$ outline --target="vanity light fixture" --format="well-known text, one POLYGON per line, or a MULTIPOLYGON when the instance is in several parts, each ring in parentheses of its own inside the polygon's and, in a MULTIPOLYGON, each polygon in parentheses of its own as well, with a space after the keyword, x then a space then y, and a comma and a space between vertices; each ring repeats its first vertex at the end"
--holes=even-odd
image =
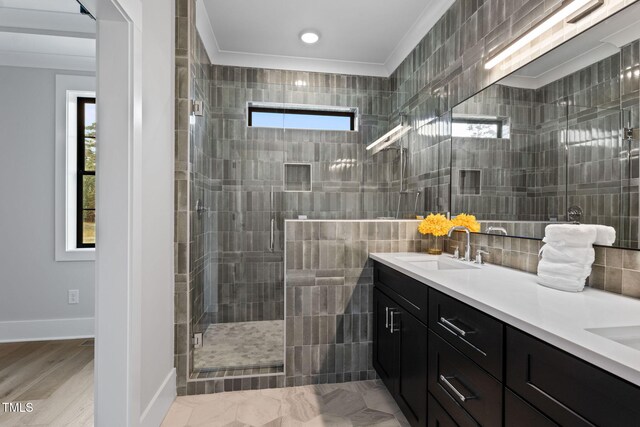
POLYGON ((319 39, 320 38, 318 33, 313 31, 304 31, 300 34, 300 38, 304 43, 309 44, 315 44, 319 39))
POLYGON ((401 123, 385 134, 367 146, 365 150, 370 150, 376 147, 376 152, 381 150, 387 147, 399 139, 404 135, 411 130, 411 126, 408 126, 405 122, 404 116, 401 116, 401 123))
POLYGON ((485 69, 491 69, 522 48, 552 28, 557 24, 569 18, 567 22, 574 23, 583 18, 602 4, 602 0, 565 0, 556 10, 531 29, 499 51, 486 62, 485 69))

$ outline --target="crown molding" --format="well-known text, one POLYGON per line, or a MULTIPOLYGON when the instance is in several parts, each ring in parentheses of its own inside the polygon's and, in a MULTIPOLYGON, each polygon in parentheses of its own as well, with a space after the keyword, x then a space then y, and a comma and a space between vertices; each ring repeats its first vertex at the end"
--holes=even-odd
POLYGON ((51 35, 62 35, 70 37, 95 38, 96 30, 95 22, 90 17, 83 15, 60 12, 42 11, 30 9, 19 9, 5 8, 0 15, 0 26, 4 31, 51 35), (73 31, 69 31, 70 27, 73 31))
POLYGON ((94 73, 96 70, 96 58, 92 57, 61 55, 37 53, 15 52, 4 52, 0 51, 0 66, 49 69, 90 72, 94 73))
POLYGON ((433 0, 427 9, 425 8, 420 16, 405 34, 391 54, 389 55, 384 64, 387 70, 387 76, 390 76, 405 59, 415 48, 450 7, 454 4, 455 0, 433 0))

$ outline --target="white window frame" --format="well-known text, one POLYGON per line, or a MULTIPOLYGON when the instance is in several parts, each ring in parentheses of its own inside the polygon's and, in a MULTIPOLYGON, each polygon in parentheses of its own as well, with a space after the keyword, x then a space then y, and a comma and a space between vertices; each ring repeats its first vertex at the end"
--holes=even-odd
POLYGON ((95 261, 95 248, 77 248, 76 243, 76 226, 77 218, 76 214, 77 176, 77 97, 96 97, 96 79, 92 76, 64 75, 56 75, 55 115, 56 127, 55 150, 55 261, 95 261))

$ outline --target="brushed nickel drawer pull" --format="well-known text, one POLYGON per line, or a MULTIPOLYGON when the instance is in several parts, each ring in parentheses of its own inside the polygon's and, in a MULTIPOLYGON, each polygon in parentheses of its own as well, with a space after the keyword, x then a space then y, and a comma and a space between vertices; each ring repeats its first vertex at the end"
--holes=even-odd
POLYGON ((452 376, 450 377, 445 377, 444 375, 440 374, 439 378, 441 382, 445 385, 457 396, 460 401, 465 402, 468 400, 475 399, 475 396, 466 396, 461 393, 453 386, 449 380, 455 379, 456 378, 452 376))
POLYGON ((444 317, 440 317, 440 322, 447 327, 452 329, 456 332, 463 337, 464 337, 469 333, 471 333, 471 331, 466 331, 462 329, 454 324, 449 320, 445 319, 444 317))
POLYGON ((399 329, 396 329, 394 323, 394 315, 397 314, 397 310, 396 312, 395 309, 391 309, 390 314, 390 333, 392 334, 399 331, 399 329))
POLYGON ((385 307, 385 328, 387 328, 388 330, 389 324, 389 307, 385 307))

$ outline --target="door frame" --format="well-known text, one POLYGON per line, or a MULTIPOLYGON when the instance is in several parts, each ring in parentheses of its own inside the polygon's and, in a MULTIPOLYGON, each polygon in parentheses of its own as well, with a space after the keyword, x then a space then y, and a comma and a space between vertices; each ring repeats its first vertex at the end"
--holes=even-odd
POLYGON ((142 119, 141 115, 142 93, 142 32, 142 3, 138 0, 86 0, 86 6, 97 20, 97 130, 100 140, 100 152, 97 158, 96 247, 95 373, 94 382, 95 398, 94 421, 96 426, 135 426, 140 424, 141 405, 140 398, 141 262, 141 171, 142 119))

